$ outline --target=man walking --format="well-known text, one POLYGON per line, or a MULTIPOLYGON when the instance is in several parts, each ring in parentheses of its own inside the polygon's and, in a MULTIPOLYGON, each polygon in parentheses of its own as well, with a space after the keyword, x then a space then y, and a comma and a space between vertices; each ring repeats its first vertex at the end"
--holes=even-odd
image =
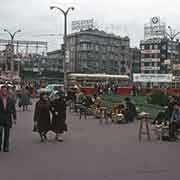
POLYGON ((10 130, 12 126, 13 122, 15 125, 16 121, 16 111, 14 102, 8 95, 8 88, 6 86, 2 86, 1 88, 0 97, 0 152, 3 144, 3 151, 5 152, 9 152, 9 142, 10 130), (13 119, 12 121, 12 117, 13 115, 13 119), (4 137, 3 135, 4 132, 4 137))

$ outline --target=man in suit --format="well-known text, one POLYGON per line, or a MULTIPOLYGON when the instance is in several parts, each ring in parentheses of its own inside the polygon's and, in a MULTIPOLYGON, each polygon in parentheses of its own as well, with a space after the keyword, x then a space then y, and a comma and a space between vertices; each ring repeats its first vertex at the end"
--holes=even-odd
POLYGON ((9 142, 10 130, 14 122, 15 125, 16 121, 16 111, 14 102, 8 95, 8 88, 6 86, 2 86, 1 88, 0 99, 0 152, 2 149, 2 143, 3 145, 3 150, 4 152, 8 152, 9 150, 9 142), (3 133, 4 131, 4 135, 3 137, 3 133), (13 120, 12 118, 13 115, 13 120))

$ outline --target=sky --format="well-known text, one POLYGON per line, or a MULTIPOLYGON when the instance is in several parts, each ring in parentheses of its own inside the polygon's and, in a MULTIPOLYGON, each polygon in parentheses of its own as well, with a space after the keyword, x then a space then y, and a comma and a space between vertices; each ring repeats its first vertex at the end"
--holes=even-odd
POLYGON ((148 1, 142 0, 76 0, 0 0, 0 39, 9 39, 8 34, 3 32, 3 28, 7 28, 11 32, 21 28, 22 32, 17 34, 16 39, 21 40, 33 40, 48 41, 48 51, 55 50, 59 48, 62 41, 62 36, 64 28, 63 15, 58 11, 49 9, 50 5, 55 5, 65 9, 72 5, 76 9, 68 14, 68 32, 71 33, 71 21, 83 19, 90 19, 94 18, 97 28, 122 36, 130 36, 131 47, 139 46, 139 41, 144 38, 144 24, 149 22, 149 19, 154 16, 159 16, 168 25, 172 26, 176 31, 180 31, 180 25, 179 21, 180 17, 180 0, 150 0, 148 1), (49 34, 55 34, 55 36, 49 36, 49 34))

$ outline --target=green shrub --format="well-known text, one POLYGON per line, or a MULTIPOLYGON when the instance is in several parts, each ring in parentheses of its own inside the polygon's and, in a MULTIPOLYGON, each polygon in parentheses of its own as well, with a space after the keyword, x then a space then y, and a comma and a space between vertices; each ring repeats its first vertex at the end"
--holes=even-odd
POLYGON ((149 98, 148 101, 149 104, 158 105, 162 106, 166 106, 168 103, 168 95, 167 95, 161 91, 160 90, 156 90, 158 91, 153 92, 149 98))

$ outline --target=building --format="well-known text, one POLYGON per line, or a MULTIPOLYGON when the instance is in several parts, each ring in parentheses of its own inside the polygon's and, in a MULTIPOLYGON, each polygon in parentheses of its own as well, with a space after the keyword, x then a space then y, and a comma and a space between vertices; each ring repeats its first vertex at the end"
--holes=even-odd
POLYGON ((168 73, 172 71, 172 64, 174 64, 178 63, 179 46, 179 42, 177 41, 172 41, 166 38, 162 38, 164 39, 153 39, 145 40, 141 41, 140 45, 141 51, 141 72, 144 73, 168 73))
POLYGON ((141 50, 136 47, 134 48, 130 48, 129 57, 130 55, 130 62, 131 68, 130 66, 131 73, 140 73, 141 69, 141 50))
POLYGON ((130 64, 129 57, 130 45, 130 41, 129 37, 124 37, 116 36, 112 34, 108 34, 103 31, 99 31, 98 29, 88 29, 90 30, 85 30, 71 34, 67 36, 67 52, 66 57, 68 60, 68 72, 89 73, 97 73, 120 74, 127 74, 131 71, 129 70, 130 64))
POLYGON ((173 41, 167 38, 166 25, 165 23, 161 22, 159 17, 154 17, 150 19, 150 23, 145 25, 144 32, 144 40, 140 41, 141 57, 141 73, 154 73, 158 74, 160 73, 165 74, 174 72, 173 71, 173 64, 175 64, 179 63, 179 40, 173 41))
POLYGON ((54 82, 62 81, 63 79, 63 57, 62 50, 57 50, 55 51, 49 52, 48 51, 47 56, 45 56, 37 54, 31 54, 33 55, 29 58, 27 59, 23 59, 25 60, 21 62, 22 72, 21 74, 24 80, 42 80, 54 82))

